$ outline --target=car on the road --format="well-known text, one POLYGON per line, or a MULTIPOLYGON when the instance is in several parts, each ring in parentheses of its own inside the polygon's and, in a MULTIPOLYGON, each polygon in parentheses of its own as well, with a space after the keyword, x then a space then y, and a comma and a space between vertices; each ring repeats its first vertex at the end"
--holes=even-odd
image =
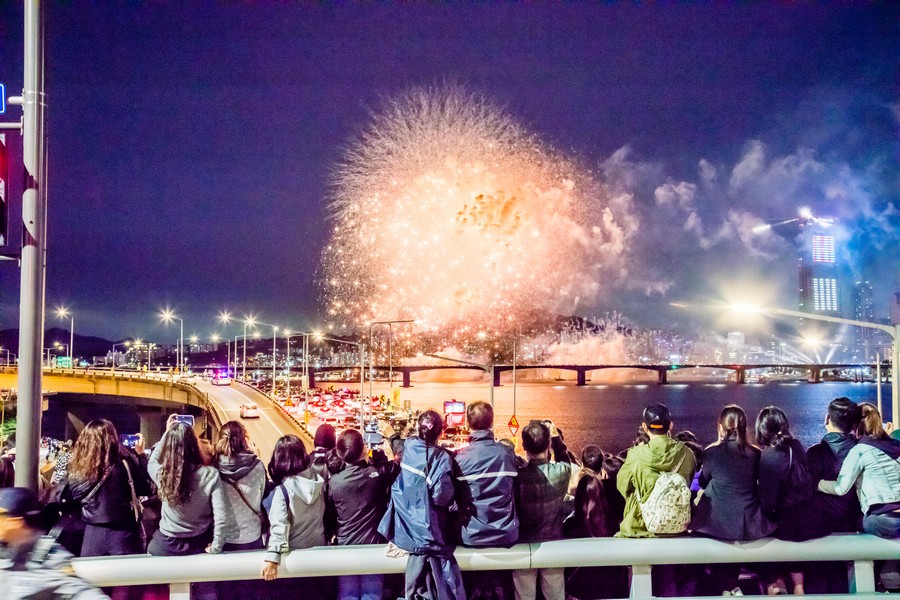
POLYGON ((225 374, 217 374, 212 377, 211 380, 212 385, 227 386, 231 385, 232 381, 231 377, 225 374))
POLYGON ((259 409, 257 404, 252 402, 248 402, 241 405, 240 410, 240 418, 259 418, 260 416, 259 409))

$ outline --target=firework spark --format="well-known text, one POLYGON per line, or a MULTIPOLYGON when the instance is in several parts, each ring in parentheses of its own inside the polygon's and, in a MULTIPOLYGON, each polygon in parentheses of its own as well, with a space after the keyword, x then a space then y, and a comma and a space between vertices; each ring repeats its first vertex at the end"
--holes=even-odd
POLYGON ((323 285, 329 320, 342 326, 359 327, 372 320, 415 318, 417 331, 438 334, 449 344, 463 344, 485 334, 493 338, 520 328, 529 313, 541 311, 570 313, 599 295, 607 268, 622 255, 628 236, 607 204, 604 188, 584 167, 549 148, 489 100, 455 86, 414 90, 387 102, 369 126, 349 148, 336 169, 331 196, 332 238, 323 253, 323 285))

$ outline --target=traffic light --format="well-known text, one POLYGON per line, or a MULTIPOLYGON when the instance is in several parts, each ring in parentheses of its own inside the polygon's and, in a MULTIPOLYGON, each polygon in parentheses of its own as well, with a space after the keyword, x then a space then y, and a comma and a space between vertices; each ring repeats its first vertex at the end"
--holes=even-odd
POLYGON ((8 233, 8 208, 9 154, 6 144, 6 139, 5 134, 0 134, 0 247, 7 245, 8 233))

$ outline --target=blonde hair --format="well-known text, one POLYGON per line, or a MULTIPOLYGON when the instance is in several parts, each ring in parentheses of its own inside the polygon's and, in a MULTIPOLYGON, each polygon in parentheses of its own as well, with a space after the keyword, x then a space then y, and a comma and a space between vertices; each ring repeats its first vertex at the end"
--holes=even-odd
POLYGON ((860 437, 867 435, 876 439, 885 439, 889 437, 883 426, 882 418, 876 406, 870 403, 864 402, 859 404, 862 417, 859 424, 857 432, 860 437))

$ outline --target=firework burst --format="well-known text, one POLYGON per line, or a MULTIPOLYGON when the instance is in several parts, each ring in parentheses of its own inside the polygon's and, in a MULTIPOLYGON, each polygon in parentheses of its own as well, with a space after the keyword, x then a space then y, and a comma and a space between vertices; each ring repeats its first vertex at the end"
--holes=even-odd
POLYGON ((627 235, 608 206, 603 188, 579 163, 549 148, 486 98, 454 86, 414 90, 387 102, 368 127, 349 148, 335 170, 331 197, 332 237, 323 254, 323 286, 329 321, 353 329, 373 320, 415 318, 417 331, 439 335, 448 344, 463 345, 476 338, 520 330, 527 315, 541 311, 571 313, 600 293, 605 270, 623 253, 627 235))

